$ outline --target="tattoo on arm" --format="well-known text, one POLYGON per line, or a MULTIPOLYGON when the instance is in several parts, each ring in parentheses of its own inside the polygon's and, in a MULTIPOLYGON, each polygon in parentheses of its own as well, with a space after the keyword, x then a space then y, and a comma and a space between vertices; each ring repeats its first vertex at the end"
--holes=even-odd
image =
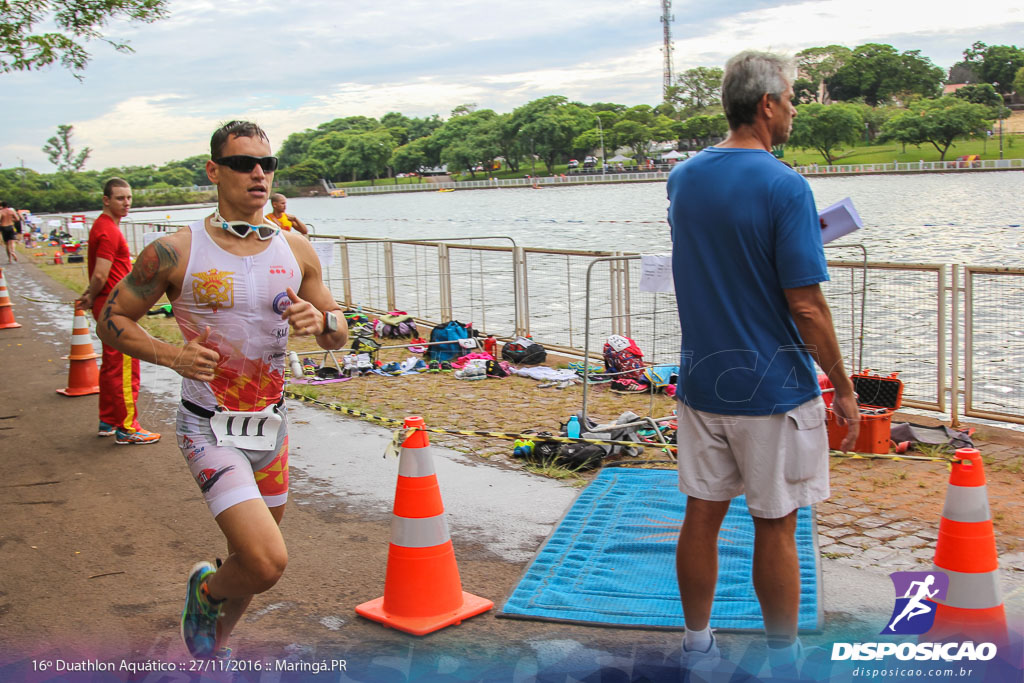
POLYGON ((106 321, 110 319, 113 304, 116 300, 119 294, 120 290, 116 287, 111 293, 104 307, 103 316, 103 320, 106 321))
POLYGON ((113 321, 107 319, 107 323, 108 328, 113 330, 118 337, 123 333, 123 329, 116 326, 113 321))
POLYGON ((158 240, 143 250, 126 279, 127 284, 132 290, 135 295, 145 299, 150 297, 157 292, 163 278, 159 277, 163 273, 166 277, 166 272, 178 264, 178 253, 173 247, 163 244, 163 240, 158 240))

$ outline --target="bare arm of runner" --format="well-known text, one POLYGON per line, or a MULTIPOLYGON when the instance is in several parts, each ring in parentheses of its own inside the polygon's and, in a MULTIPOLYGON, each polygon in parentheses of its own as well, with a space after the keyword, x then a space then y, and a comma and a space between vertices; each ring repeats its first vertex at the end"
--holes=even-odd
POLYGON ((309 241, 297 235, 286 233, 286 237, 302 270, 302 282, 297 294, 289 288, 288 293, 292 303, 282 314, 282 319, 287 319, 297 335, 315 335, 318 345, 325 349, 340 349, 346 344, 348 337, 348 327, 341 309, 323 282, 320 261, 309 241), (325 331, 324 313, 333 312, 338 322, 338 331, 331 333, 325 331))
POLYGON ((83 293, 75 302, 76 308, 91 309, 96 298, 106 284, 112 265, 112 261, 97 256, 94 269, 88 285, 83 293))
POLYGON ((304 235, 308 236, 309 232, 308 226, 294 215, 288 214, 288 217, 292 224, 293 229, 304 235))
POLYGON ((840 446, 840 450, 847 451, 853 447, 859 432, 859 411, 852 383, 844 367, 828 304, 818 284, 784 290, 790 312, 802 339, 815 360, 833 384, 836 394, 832 407, 840 423, 848 425, 848 431, 840 446))
POLYGON ((136 323, 172 286, 170 277, 182 267, 180 254, 189 252, 182 249, 183 233, 179 232, 155 241, 143 249, 129 274, 111 291, 97 324, 97 332, 103 342, 133 357, 171 368, 183 376, 202 381, 212 381, 219 356, 217 352, 202 345, 211 334, 208 327, 197 337, 182 346, 173 345, 153 337, 136 323))

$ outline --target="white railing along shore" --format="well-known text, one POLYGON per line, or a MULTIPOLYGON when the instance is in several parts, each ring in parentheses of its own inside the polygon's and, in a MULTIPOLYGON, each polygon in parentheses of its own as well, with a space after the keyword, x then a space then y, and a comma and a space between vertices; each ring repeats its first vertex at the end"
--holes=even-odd
MULTIPOLYGON (((346 195, 375 194, 509 188, 539 188, 564 185, 587 185, 591 184, 665 181, 670 171, 637 171, 639 172, 578 174, 506 179, 484 179, 464 181, 451 181, 396 184, 383 178, 377 185, 344 187, 346 195)), ((900 174, 1024 170, 1024 159, 1003 159, 995 160, 961 161, 957 160, 926 162, 897 162, 866 164, 800 165, 795 167, 796 171, 808 177, 884 174, 900 174)))

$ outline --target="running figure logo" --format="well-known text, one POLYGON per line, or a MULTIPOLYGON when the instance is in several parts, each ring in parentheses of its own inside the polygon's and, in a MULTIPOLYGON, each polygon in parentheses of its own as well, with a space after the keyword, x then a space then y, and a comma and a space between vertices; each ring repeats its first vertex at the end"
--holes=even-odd
POLYGON ((948 575, 940 571, 933 572, 895 572, 889 575, 894 584, 896 595, 895 604, 890 621, 881 634, 924 634, 931 628, 934 622, 936 606, 936 599, 944 600, 947 594, 949 581, 948 575))

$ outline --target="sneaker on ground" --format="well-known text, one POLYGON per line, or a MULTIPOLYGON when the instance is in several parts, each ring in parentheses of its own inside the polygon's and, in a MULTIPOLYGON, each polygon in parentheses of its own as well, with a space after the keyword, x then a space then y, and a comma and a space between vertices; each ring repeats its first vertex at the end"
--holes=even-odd
POLYGON ((805 648, 798 637, 791 646, 780 649, 767 648, 767 672, 763 667, 760 673, 764 677, 779 681, 816 680, 829 680, 831 665, 831 659, 827 651, 820 647, 811 647, 805 648))
POLYGON ((721 663, 721 654, 715 637, 712 633, 710 646, 704 651, 687 649, 684 641, 682 647, 681 664, 684 669, 689 672, 689 681, 705 683, 713 680, 714 673, 721 663))
POLYGON ((159 441, 162 436, 158 433, 154 433, 141 428, 134 432, 129 432, 119 429, 116 430, 115 442, 119 445, 142 445, 155 443, 159 441))
POLYGON ((203 594, 201 588, 204 582, 216 572, 212 563, 204 561, 194 565, 190 571, 186 586, 187 592, 181 619, 181 633, 185 646, 192 657, 198 659, 207 659, 215 656, 216 622, 220 615, 220 605, 212 605, 203 594))
POLYGON ((115 425, 110 424, 103 421, 99 421, 99 423, 97 435, 100 437, 107 437, 115 435, 117 429, 115 425))

